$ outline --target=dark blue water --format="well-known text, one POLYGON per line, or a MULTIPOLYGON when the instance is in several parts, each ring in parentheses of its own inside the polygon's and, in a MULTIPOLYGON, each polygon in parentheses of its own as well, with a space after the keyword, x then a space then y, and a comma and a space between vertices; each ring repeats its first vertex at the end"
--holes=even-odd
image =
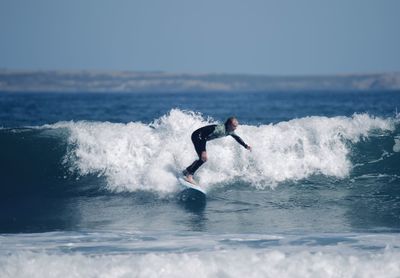
POLYGON ((230 115, 237 115, 244 123, 257 124, 275 123, 308 116, 350 116, 355 113, 367 113, 371 115, 387 117, 394 117, 397 107, 400 111, 400 99, 399 92, 286 92, 273 93, 268 93, 145 93, 104 94, 88 93, 32 93, 20 94, 0 93, 0 125, 4 127, 11 127, 34 126, 72 120, 105 121, 126 123, 133 121, 139 121, 148 123, 168 113, 172 108, 200 112, 206 117, 212 117, 220 122, 230 115))
MULTIPOLYGON (((297 261, 296 252, 307 250, 321 251, 326 246, 335 246, 335 253, 349 250, 380 250, 384 267, 387 262, 384 243, 389 238, 397 247, 400 228, 400 128, 397 110, 400 106, 400 92, 314 92, 244 93, 173 93, 98 94, 86 93, 22 94, 0 93, 0 215, 0 234, 4 234, 2 254, 20 252, 11 246, 23 241, 21 250, 46 250, 44 255, 21 255, 23 263, 33 257, 46 263, 48 252, 55 253, 62 266, 67 264, 58 254, 74 254, 95 255, 130 254, 140 270, 144 265, 137 262, 152 254, 166 253, 165 266, 173 261, 176 254, 195 254, 201 262, 207 264, 208 256, 219 261, 219 250, 231 250, 226 263, 235 265, 237 251, 254 250, 289 252, 289 264, 297 261), (237 132, 254 150, 250 153, 228 137, 207 143, 209 160, 196 174, 196 178, 207 191, 206 200, 185 199, 176 177, 196 157, 189 137, 193 130, 209 123, 222 122, 231 115, 237 116, 241 124, 237 132), (378 238, 366 240, 363 235, 379 234, 378 238)), ((15 267, 15 258, 7 255, 0 262, 0 266, 15 267)), ((250 252, 256 261, 266 259, 269 253, 262 253, 262 258, 250 252)), ((333 263, 330 257, 320 259, 324 263, 333 263)), ((105 264, 100 260, 91 263, 98 266, 105 264)), ((315 260, 311 252, 308 263, 315 260)), ((195 264, 191 256, 188 265, 195 264)), ((77 267, 80 260, 73 257, 77 267)), ((233 276, 241 273, 233 270, 233 276)))

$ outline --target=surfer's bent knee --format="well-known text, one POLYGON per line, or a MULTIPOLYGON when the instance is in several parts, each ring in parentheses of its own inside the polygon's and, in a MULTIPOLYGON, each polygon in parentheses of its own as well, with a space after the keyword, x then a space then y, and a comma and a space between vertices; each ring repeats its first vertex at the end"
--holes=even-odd
POLYGON ((203 162, 203 163, 207 161, 208 157, 207 159, 207 154, 205 151, 201 153, 201 157, 200 158, 203 162))

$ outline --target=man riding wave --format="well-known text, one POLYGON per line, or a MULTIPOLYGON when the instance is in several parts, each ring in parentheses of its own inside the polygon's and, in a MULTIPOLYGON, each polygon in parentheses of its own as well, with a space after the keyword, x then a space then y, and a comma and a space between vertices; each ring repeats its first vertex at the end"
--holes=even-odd
POLYGON ((199 158, 195 161, 183 171, 184 179, 190 183, 195 184, 193 177, 194 173, 198 170, 199 167, 207 161, 206 142, 215 139, 227 136, 231 136, 240 144, 247 149, 251 151, 253 149, 248 145, 234 132, 239 124, 238 120, 234 117, 228 118, 224 124, 215 125, 208 125, 200 128, 194 131, 191 136, 191 139, 194 145, 194 147, 199 158))

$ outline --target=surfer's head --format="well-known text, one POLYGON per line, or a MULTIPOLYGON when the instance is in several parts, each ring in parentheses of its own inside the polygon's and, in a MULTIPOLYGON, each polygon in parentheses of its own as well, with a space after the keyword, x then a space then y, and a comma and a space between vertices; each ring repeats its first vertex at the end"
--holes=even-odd
POLYGON ((239 123, 236 117, 232 116, 233 117, 229 117, 226 121, 225 124, 225 126, 228 131, 232 131, 236 130, 237 126, 238 128, 239 123))

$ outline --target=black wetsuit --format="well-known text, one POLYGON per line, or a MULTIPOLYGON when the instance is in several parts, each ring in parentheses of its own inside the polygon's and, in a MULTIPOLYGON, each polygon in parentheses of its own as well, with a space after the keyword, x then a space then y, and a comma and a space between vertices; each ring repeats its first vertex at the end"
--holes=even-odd
POLYGON ((206 142, 214 139, 219 138, 226 136, 231 136, 239 143, 244 147, 248 149, 248 145, 237 135, 232 131, 228 131, 228 128, 223 124, 218 125, 209 125, 198 129, 193 132, 191 138, 195 148, 196 152, 200 158, 194 161, 184 172, 184 174, 189 174, 193 175, 200 166, 205 162, 201 158, 201 153, 206 150, 206 142))

